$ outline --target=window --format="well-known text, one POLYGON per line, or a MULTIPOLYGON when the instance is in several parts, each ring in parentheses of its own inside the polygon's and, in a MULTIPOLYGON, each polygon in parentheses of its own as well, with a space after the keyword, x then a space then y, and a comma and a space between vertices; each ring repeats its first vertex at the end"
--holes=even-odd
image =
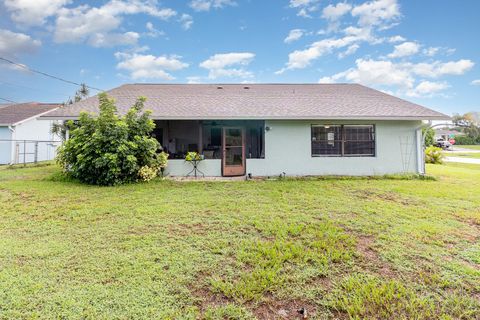
POLYGON ((312 126, 312 155, 323 156, 340 156, 342 153, 342 128, 338 125, 333 126, 312 126))
POLYGON ((343 156, 347 157, 362 156, 375 156, 375 125, 312 125, 311 131, 312 143, 312 156, 343 156))

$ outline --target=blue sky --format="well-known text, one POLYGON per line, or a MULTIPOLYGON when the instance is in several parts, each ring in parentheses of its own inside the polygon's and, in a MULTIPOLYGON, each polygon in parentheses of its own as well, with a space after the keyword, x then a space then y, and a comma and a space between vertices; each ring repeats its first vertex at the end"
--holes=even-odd
MULTIPOLYGON (((0 0, 0 56, 75 82, 83 82, 91 86, 106 89, 133 82, 187 83, 278 83, 357 82, 447 113, 480 111, 480 44, 478 40, 480 0, 451 1, 443 0, 370 0, 333 1, 323 0, 190 0, 186 1, 122 0, 86 1, 64 0, 0 0)), ((74 93, 76 87, 0 62, 0 97, 16 101, 62 102, 74 93)))

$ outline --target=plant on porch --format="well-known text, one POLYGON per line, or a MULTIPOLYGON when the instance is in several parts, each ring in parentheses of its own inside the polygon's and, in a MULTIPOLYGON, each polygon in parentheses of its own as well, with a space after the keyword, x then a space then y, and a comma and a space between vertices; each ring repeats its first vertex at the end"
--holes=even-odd
POLYGON ((155 126, 154 122, 150 119, 150 111, 143 111, 145 98, 140 97, 125 116, 119 116, 113 99, 112 100, 104 93, 99 95, 100 102, 99 113, 97 117, 87 113, 81 113, 77 126, 71 133, 70 137, 59 150, 57 160, 66 174, 85 183, 99 185, 114 185, 141 180, 147 181, 153 179, 166 166, 168 155, 156 153, 160 148, 159 142, 150 135, 155 126))
POLYGON ((198 173, 199 173, 203 176, 205 176, 203 172, 202 171, 198 169, 198 165, 201 161, 205 160, 204 159, 203 155, 202 155, 197 152, 188 152, 185 157, 185 161, 189 162, 193 167, 191 171, 187 174, 187 177, 191 175, 192 175, 196 178, 198 173))

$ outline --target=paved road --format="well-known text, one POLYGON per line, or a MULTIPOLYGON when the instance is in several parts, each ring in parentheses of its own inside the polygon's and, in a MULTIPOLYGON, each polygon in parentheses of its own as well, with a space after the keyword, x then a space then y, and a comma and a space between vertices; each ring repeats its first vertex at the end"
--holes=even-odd
POLYGON ((456 146, 453 147, 453 149, 449 150, 445 150, 445 155, 459 153, 480 153, 480 150, 476 150, 472 149, 463 148, 456 146))
POLYGON ((479 164, 480 166, 480 159, 472 158, 454 157, 450 157, 448 156, 443 159, 447 162, 455 162, 462 163, 475 164, 479 164))

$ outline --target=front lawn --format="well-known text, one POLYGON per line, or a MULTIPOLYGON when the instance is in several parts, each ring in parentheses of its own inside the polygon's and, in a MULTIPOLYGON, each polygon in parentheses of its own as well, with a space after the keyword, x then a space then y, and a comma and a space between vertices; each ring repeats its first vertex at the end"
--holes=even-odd
POLYGON ((476 159, 480 159, 480 153, 470 153, 466 152, 468 153, 456 153, 448 154, 450 153, 445 154, 446 156, 459 157, 472 158, 476 159))
POLYGON ((471 149, 476 150, 480 150, 480 145, 458 145, 459 148, 471 149))
POLYGON ((296 310, 305 308, 309 319, 348 318, 396 319, 478 319, 480 311, 480 170, 476 166, 450 164, 428 166, 428 172, 437 179, 319 179, 264 181, 197 182, 154 181, 150 183, 115 187, 93 187, 62 179, 55 165, 12 169, 0 167, 0 319, 52 318, 75 319, 198 319, 294 319, 302 317, 296 310))

